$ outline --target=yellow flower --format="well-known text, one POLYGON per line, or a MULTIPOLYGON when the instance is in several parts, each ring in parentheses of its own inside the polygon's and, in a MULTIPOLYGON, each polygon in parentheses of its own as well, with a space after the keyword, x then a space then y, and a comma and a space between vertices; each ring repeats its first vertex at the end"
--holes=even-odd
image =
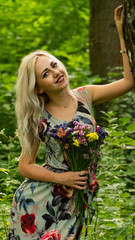
POLYGON ((8 227, 10 224, 10 222, 8 220, 6 224, 8 227))
POLYGON ((89 142, 93 142, 94 140, 98 140, 99 138, 98 134, 95 132, 93 133, 88 134, 85 136, 89 138, 88 139, 89 142))
POLYGON ((78 147, 80 146, 78 140, 76 139, 73 144, 78 147))

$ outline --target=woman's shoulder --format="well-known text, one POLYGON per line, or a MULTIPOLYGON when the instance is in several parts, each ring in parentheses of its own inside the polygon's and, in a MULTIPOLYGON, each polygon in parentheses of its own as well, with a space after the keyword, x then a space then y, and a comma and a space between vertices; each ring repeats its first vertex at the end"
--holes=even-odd
POLYGON ((92 101, 89 91, 88 92, 87 86, 80 86, 82 87, 78 87, 72 90, 73 92, 76 96, 76 97, 80 97, 85 104, 86 101, 87 104, 92 103, 92 101))
POLYGON ((86 86, 80 86, 82 87, 78 87, 72 90, 72 91, 77 92, 86 92, 87 91, 86 86))

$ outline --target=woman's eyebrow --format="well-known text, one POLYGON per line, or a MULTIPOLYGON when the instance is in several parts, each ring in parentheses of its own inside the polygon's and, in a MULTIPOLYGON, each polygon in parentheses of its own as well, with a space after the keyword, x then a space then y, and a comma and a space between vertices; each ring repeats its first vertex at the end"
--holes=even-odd
MULTIPOLYGON (((42 71, 41 76, 46 70, 47 72, 48 68, 46 68, 42 71)), ((50 66, 53 66, 53 60, 50 64, 50 66)))

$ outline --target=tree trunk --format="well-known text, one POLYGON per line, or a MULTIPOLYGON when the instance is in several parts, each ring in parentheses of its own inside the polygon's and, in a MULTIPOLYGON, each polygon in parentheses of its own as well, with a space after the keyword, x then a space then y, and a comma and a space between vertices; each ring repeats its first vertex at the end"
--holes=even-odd
POLYGON ((106 77, 108 72, 109 68, 111 68, 122 65, 122 59, 120 55, 120 47, 118 35, 116 28, 116 26, 114 20, 114 11, 117 6, 121 5, 122 1, 123 0, 112 0, 114 1, 106 0, 91 0, 90 2, 91 8, 90 6, 91 11, 90 26, 90 68, 91 70, 93 75, 98 75, 101 77, 106 77))
POLYGON ((134 79, 135 81, 135 0, 124 0, 123 3, 124 18, 123 27, 124 38, 127 52, 129 59, 131 70, 133 74, 134 79))
MULTIPOLYGON (((107 0, 90 0, 91 17, 90 18, 90 68, 93 76, 94 75, 98 75, 105 79, 101 82, 103 83, 107 83, 107 75, 110 69, 110 68, 114 68, 120 66, 122 66, 122 58, 120 52, 120 46, 119 39, 114 19, 114 12, 115 8, 122 4, 122 0, 111 0, 113 1, 107 0)), ((104 124, 103 117, 102 119, 103 114, 100 110, 107 112, 109 108, 110 103, 102 103, 104 104, 100 104, 95 107, 95 114, 96 120, 98 125, 104 125, 104 124)), ((120 74, 120 70, 116 70, 119 71, 120 74)))

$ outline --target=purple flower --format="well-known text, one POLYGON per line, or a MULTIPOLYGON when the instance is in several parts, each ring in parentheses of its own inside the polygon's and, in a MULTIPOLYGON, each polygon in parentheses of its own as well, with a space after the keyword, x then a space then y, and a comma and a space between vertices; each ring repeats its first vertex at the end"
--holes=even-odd
POLYGON ((99 140, 103 141, 108 134, 109 133, 105 131, 105 133, 100 126, 97 128, 98 137, 99 135, 99 140))
POLYGON ((98 158, 99 157, 101 157, 101 152, 99 150, 97 153, 98 158))
POLYGON ((95 152, 93 149, 89 149, 91 155, 92 154, 95 152))
POLYGON ((87 154, 83 154, 84 159, 89 159, 89 155, 87 154))
POLYGON ((75 129, 71 128, 67 130, 66 135, 67 136, 68 136, 73 132, 75 131, 73 130, 75 129))
POLYGON ((100 134, 104 133, 103 132, 102 128, 100 126, 97 128, 97 132, 100 134))

